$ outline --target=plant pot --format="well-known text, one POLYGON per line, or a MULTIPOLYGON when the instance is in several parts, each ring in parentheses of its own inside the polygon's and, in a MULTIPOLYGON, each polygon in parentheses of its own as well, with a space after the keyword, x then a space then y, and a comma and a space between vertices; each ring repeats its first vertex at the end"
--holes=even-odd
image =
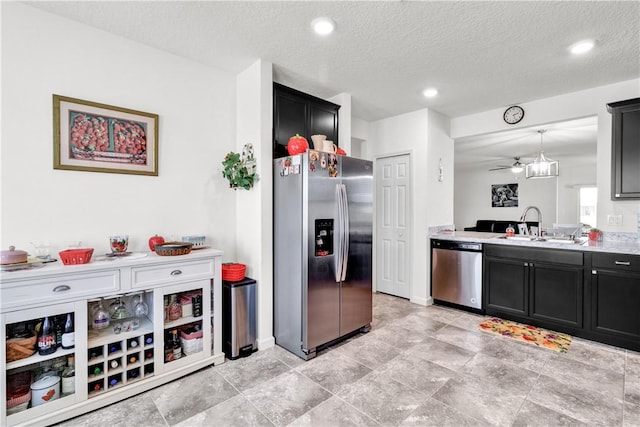
POLYGON ((591 241, 598 242, 602 241, 602 232, 598 231, 590 231, 588 234, 590 242, 591 241))

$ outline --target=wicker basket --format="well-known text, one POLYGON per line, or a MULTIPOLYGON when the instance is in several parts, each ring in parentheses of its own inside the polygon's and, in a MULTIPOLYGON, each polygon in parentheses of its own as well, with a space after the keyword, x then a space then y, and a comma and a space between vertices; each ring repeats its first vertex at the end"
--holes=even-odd
POLYGON ((60 259, 61 259, 64 265, 85 264, 90 262, 94 249, 92 248, 84 248, 80 249, 69 249, 59 252, 60 259))
POLYGON ((185 242, 167 242, 155 245, 155 251, 157 255, 162 256, 172 256, 185 255, 191 252, 193 243, 185 242))
POLYGON ((18 360, 29 357, 35 353, 35 347, 37 338, 34 334, 34 336, 26 338, 11 338, 6 340, 6 361, 10 362, 18 360))
POLYGON ((222 279, 226 281, 239 281, 244 279, 246 271, 246 265, 238 263, 222 263, 222 279))

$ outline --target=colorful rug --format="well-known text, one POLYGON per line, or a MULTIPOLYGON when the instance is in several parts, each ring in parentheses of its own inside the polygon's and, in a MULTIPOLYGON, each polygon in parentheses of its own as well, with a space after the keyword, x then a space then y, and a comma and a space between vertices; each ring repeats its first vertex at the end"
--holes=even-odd
POLYGON ((481 330, 507 337, 533 345, 554 350, 559 352, 566 353, 572 341, 572 337, 568 335, 532 326, 497 318, 489 318, 477 325, 481 330))

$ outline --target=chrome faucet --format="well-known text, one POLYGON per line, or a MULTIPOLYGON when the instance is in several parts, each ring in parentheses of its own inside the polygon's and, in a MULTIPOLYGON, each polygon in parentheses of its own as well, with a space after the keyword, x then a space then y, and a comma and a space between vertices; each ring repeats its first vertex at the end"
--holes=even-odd
POLYGON ((529 211, 533 209, 537 212, 538 228, 538 237, 542 237, 542 216, 541 212, 539 208, 535 206, 527 206, 525 210, 520 219, 521 222, 526 222, 526 217, 529 211))

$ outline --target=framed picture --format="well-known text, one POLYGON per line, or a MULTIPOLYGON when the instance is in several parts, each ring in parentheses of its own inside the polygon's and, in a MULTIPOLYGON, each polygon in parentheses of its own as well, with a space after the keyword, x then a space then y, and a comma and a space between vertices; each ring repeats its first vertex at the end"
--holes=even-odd
POLYGON ((54 169, 146 175, 158 176, 158 115, 53 94, 54 160, 54 169))
POLYGON ((492 207, 518 207, 518 184, 516 183, 514 184, 493 184, 491 187, 491 199, 492 207))

